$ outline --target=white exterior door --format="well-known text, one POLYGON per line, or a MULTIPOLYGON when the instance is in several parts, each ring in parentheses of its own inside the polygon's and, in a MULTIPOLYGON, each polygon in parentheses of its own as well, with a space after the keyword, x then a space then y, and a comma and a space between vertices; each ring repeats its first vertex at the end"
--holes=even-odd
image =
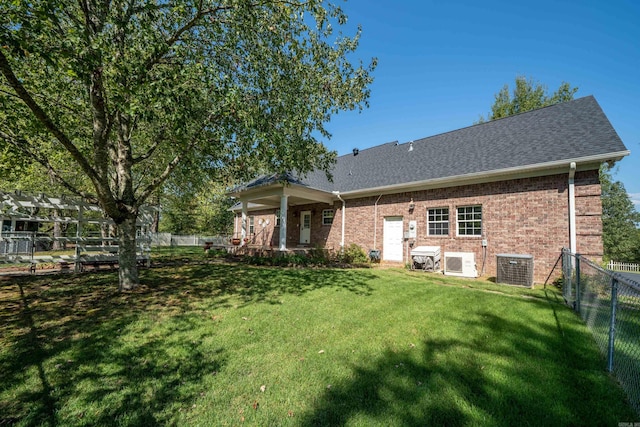
POLYGON ((310 240, 311 218, 311 211, 302 211, 300 215, 300 244, 309 244, 310 240))
POLYGON ((403 217, 384 217, 383 240, 383 260, 392 261, 403 261, 403 217))

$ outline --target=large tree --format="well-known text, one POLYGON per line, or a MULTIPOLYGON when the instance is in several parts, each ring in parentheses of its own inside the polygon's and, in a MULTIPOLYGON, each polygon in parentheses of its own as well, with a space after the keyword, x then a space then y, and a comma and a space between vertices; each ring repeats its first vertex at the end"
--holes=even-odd
POLYGON ((600 168, 600 177, 602 197, 602 204, 603 242, 605 255, 608 259, 619 262, 640 262, 640 232, 637 227, 640 222, 640 214, 636 210, 622 182, 613 180, 609 166, 605 164, 600 168))
POLYGON ((374 61, 368 65, 351 63, 361 31, 349 36, 334 31, 348 19, 338 7, 314 0, 28 0, 2 2, 0 19, 0 139, 4 151, 8 145, 36 163, 67 190, 99 204, 117 225, 119 242, 119 289, 131 289, 138 284, 135 251, 135 222, 140 207, 178 167, 216 178, 231 175, 245 178, 258 171, 282 172, 295 169, 303 173, 318 167, 327 170, 335 156, 317 138, 329 136, 323 126, 333 114, 344 109, 363 108, 367 103, 374 61))
POLYGON ((486 119, 481 115, 479 122, 489 121, 521 113, 535 109, 571 100, 578 89, 577 87, 571 87, 569 83, 563 82, 554 93, 549 94, 546 86, 530 78, 528 79, 524 76, 517 76, 515 80, 515 86, 511 94, 508 84, 505 84, 501 90, 495 94, 495 99, 490 112, 486 119))

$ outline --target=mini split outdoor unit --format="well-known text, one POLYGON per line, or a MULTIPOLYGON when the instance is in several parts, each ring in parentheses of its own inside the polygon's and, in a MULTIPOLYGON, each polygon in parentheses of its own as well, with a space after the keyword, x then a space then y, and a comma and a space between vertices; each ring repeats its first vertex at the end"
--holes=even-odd
POLYGON ((447 275, 465 277, 474 278, 478 276, 476 268, 475 258, 475 254, 471 252, 444 252, 444 274, 447 275))
POLYGON ((508 284, 532 287, 533 285, 533 255, 507 254, 497 254, 497 271, 496 282, 508 284))

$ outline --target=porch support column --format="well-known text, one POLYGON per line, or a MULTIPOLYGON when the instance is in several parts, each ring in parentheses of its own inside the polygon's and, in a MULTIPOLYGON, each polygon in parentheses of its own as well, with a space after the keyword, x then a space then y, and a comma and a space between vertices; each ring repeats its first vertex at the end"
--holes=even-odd
POLYGON ((246 200, 242 200, 241 221, 241 246, 245 246, 245 239, 247 236, 247 221, 248 203, 246 200))
POLYGON ((288 199, 289 195, 283 194, 280 201, 280 218, 279 251, 287 251, 286 245, 287 227, 287 217, 288 199))

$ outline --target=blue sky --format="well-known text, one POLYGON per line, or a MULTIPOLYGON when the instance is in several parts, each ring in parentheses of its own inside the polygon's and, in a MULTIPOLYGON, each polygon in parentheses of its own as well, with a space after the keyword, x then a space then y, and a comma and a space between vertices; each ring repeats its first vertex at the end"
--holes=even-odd
POLYGON ((507 83, 512 90, 516 76, 522 75, 544 84, 553 92, 564 80, 579 89, 575 97, 594 95, 631 154, 617 164, 613 178, 622 181, 636 206, 640 209, 640 0, 539 1, 533 2, 503 1, 449 1, 409 0, 392 2, 379 0, 351 0, 338 2, 350 19, 344 33, 351 34, 357 24, 363 25, 362 37, 357 56, 367 62, 370 57, 378 57, 369 108, 361 112, 344 112, 334 117, 327 127, 333 136, 326 145, 342 156, 356 147, 361 149, 397 140, 402 143, 468 126, 490 110, 495 94, 507 83))

